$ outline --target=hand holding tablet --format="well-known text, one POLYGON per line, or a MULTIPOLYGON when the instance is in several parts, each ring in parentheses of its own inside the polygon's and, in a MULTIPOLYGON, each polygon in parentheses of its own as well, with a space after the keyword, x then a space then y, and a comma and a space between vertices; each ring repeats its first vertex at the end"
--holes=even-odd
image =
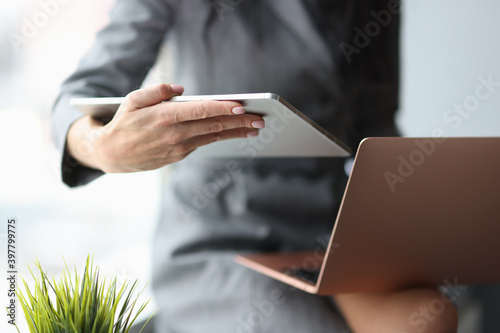
MULTIPOLYGON (((348 147, 295 108, 279 96, 271 93, 253 93, 251 94, 205 95, 191 96, 176 96, 161 104, 179 102, 211 103, 212 107, 217 103, 228 112, 235 107, 243 105, 248 124, 239 120, 239 125, 244 126, 229 135, 222 136, 215 142, 200 146, 190 154, 197 157, 215 158, 219 157, 242 158, 269 157, 345 157, 351 155, 348 147), (259 135, 253 138, 252 122, 257 120, 261 115, 265 122, 265 128, 259 129, 259 135)), ((112 118, 114 114, 126 100, 126 98, 77 98, 72 100, 71 104, 83 112, 95 118, 112 118)), ((229 114, 225 115, 224 112, 218 116, 231 117, 240 117, 240 115, 229 114)), ((223 133, 227 129, 219 123, 218 128, 223 133)), ((202 107, 201 104, 192 104, 190 108, 195 107, 202 107)), ((258 129, 263 124, 257 123, 258 129)), ((155 105, 148 108, 157 108, 155 105)), ((206 114, 202 116, 209 118, 206 114)), ((236 111, 241 112, 241 108, 236 111)))
POLYGON ((261 115, 247 114, 240 103, 232 101, 194 101, 183 103, 161 103, 175 96, 181 94, 183 90, 182 86, 162 84, 156 86, 135 91, 127 95, 110 121, 105 124, 88 115, 80 118, 70 127, 67 137, 68 153, 85 166, 109 172, 123 173, 156 169, 183 159, 197 148, 213 142, 235 138, 244 138, 258 135, 258 129, 266 126, 261 115))

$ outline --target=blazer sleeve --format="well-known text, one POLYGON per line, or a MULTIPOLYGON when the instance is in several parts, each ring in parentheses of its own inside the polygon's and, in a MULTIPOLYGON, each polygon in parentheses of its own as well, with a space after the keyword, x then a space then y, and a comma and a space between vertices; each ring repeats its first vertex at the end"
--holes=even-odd
POLYGON ((87 54, 83 57, 74 73, 63 83, 58 97, 52 111, 52 134, 56 145, 61 152, 61 173, 63 182, 71 187, 85 184, 102 175, 103 171, 91 169, 81 165, 67 152, 66 145, 67 132, 72 123, 82 116, 81 112, 69 105, 71 98, 76 97, 91 97, 124 96, 131 91, 139 88, 148 72, 155 62, 160 47, 167 33, 174 24, 174 1, 164 0, 117 0, 110 14, 110 23, 97 34, 94 45, 87 54))

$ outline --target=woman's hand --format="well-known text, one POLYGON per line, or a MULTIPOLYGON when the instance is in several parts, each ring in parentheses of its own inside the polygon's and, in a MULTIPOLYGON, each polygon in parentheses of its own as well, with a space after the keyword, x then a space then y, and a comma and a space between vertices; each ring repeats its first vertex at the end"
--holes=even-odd
POLYGON ((265 127, 262 116, 246 114, 240 103, 231 101, 202 101, 161 103, 174 96, 182 94, 183 88, 177 85, 160 84, 156 86, 137 90, 128 94, 112 120, 104 126, 89 116, 82 117, 71 126, 67 138, 67 148, 72 156, 84 165, 107 172, 129 172, 151 170, 181 160, 198 147, 214 142, 234 138, 241 138, 259 135, 256 129, 265 127))

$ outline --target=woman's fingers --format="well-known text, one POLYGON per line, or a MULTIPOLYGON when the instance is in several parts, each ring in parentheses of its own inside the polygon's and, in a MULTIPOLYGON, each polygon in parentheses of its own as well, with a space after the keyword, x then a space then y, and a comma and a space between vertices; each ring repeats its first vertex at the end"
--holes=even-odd
POLYGON ((130 93, 126 96, 124 101, 123 106, 127 111, 134 111, 138 110, 158 104, 164 101, 169 99, 174 96, 181 95, 185 89, 182 86, 174 84, 160 84, 158 85, 137 90, 130 93))
POLYGON ((212 133, 216 133, 228 130, 240 128, 259 129, 263 128, 265 126, 265 122, 261 116, 248 114, 249 115, 229 116, 222 116, 209 118, 205 119, 182 122, 170 127, 165 135, 171 138, 170 143, 174 144, 187 139, 194 137, 212 133))
POLYGON ((140 117, 144 119, 156 119, 155 123, 161 122, 163 126, 170 126, 181 122, 204 119, 226 115, 240 115, 246 112, 239 102, 231 101, 201 101, 179 102, 169 102, 163 103, 172 97, 183 93, 184 89, 182 86, 174 84, 160 84, 158 85, 137 90, 130 93, 125 97, 125 100, 119 109, 131 112, 134 111, 141 111, 142 115, 140 117))
POLYGON ((232 115, 233 116, 243 114, 244 110, 240 103, 232 101, 191 101, 187 102, 165 102, 143 110, 150 117, 155 117, 160 121, 162 126, 170 126, 181 122, 204 119, 227 115, 228 116, 232 115))
POLYGON ((165 159, 175 157, 179 157, 183 158, 193 151, 197 148, 215 142, 229 139, 253 137, 258 135, 258 130, 249 128, 236 128, 234 129, 224 130, 219 132, 201 135, 189 138, 171 146, 165 153, 165 159))

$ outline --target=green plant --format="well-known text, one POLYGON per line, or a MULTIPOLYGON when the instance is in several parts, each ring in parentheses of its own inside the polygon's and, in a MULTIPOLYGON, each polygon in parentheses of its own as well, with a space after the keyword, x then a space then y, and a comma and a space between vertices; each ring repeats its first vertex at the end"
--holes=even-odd
POLYGON ((132 313, 139 296, 132 297, 138 284, 137 280, 131 285, 126 281, 118 290, 116 277, 106 284, 106 278, 101 278, 97 266, 96 269, 88 256, 83 277, 78 276, 76 269, 73 276, 67 266, 59 282, 52 278, 52 283, 43 271, 39 262, 35 263, 41 276, 37 279, 30 268, 30 272, 35 280, 34 293, 30 291, 27 282, 23 279, 26 295, 18 291, 18 297, 26 317, 28 324, 31 333, 127 333, 138 316, 144 309, 149 301, 140 305, 134 317, 132 313))

